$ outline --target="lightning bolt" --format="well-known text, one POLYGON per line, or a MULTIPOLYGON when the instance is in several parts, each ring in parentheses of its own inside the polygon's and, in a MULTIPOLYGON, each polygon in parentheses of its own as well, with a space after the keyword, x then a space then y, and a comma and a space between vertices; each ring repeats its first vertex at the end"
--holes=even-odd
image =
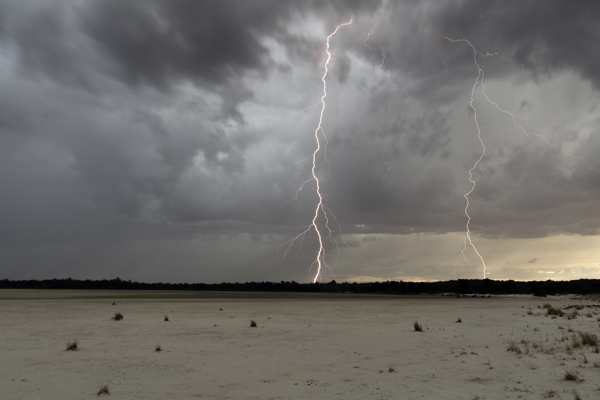
POLYGON ((524 66, 515 61, 506 58, 497 53, 480 53, 468 39, 454 39, 444 36, 445 39, 453 43, 463 42, 472 48, 474 64, 477 66, 478 73, 471 91, 470 106, 474 113, 474 120, 476 127, 477 135, 482 147, 482 153, 473 166, 468 172, 469 176, 468 180, 472 183, 471 188, 464 196, 466 203, 464 212, 467 218, 466 231, 459 245, 463 247, 461 253, 464 260, 468 261, 464 253, 467 247, 467 243, 471 246, 481 261, 483 268, 483 277, 485 280, 487 267, 483 258, 472 241, 470 229, 471 222, 471 218, 468 212, 470 204, 469 197, 474 190, 477 183, 473 179, 473 172, 481 161, 485 155, 486 149, 481 136, 481 128, 477 116, 477 110, 473 103, 475 90, 479 83, 481 86, 481 92, 488 102, 496 108, 496 110, 511 117, 515 128, 520 131, 526 136, 534 136, 545 142, 548 145, 559 150, 564 155, 578 160, 587 166, 589 170, 600 173, 600 171, 592 167, 591 164, 579 156, 569 154, 560 146, 549 141, 539 133, 529 132, 518 123, 516 116, 512 113, 502 108, 486 94, 484 80, 485 74, 477 60, 477 56, 487 57, 496 56, 506 61, 511 61, 524 68, 524 66))
POLYGON ((284 254, 283 259, 284 259, 295 241, 299 239, 303 242, 305 235, 314 228, 318 238, 319 248, 315 261, 311 264, 311 268, 317 264, 317 271, 313 281, 314 284, 319 278, 323 267, 329 268, 325 258, 328 254, 326 253, 324 243, 325 239, 329 240, 336 248, 339 255, 339 250, 338 243, 332 235, 336 232, 329 227, 330 215, 336 222, 341 233, 340 225, 336 218, 328 207, 324 205, 324 195, 321 191, 320 181, 316 173, 317 163, 316 158, 322 147, 325 161, 328 164, 326 153, 327 138, 322 128, 323 119, 326 107, 327 87, 326 78, 329 70, 328 67, 332 56, 330 50, 330 40, 338 31, 341 27, 349 25, 353 22, 352 17, 349 22, 339 24, 331 34, 326 38, 326 49, 327 57, 324 68, 325 70, 321 79, 323 83, 323 94, 320 102, 315 105, 322 104, 318 124, 314 132, 316 144, 316 148, 312 155, 312 166, 311 171, 312 177, 302 183, 296 194, 296 200, 299 194, 307 183, 314 181, 316 185, 316 192, 318 199, 313 218, 310 225, 305 230, 295 237, 282 245, 289 244, 284 254), (322 215, 325 221, 324 225, 327 233, 321 231, 317 223, 320 215, 322 215), (318 133, 321 132, 324 139, 324 146, 321 145, 321 141, 318 133))
POLYGON ((458 39, 456 40, 446 37, 446 39, 454 43, 459 42, 465 42, 474 49, 474 62, 478 69, 478 73, 471 91, 470 104, 471 109, 474 111, 474 121, 476 126, 478 138, 482 147, 482 152, 480 156, 468 172, 469 176, 468 180, 471 182, 471 189, 462 196, 466 199, 466 204, 464 212, 467 218, 466 231, 461 243, 463 243, 462 256, 466 261, 467 259, 464 253, 467 247, 467 242, 473 249, 479 258, 483 266, 483 277, 485 280, 487 267, 483 258, 472 241, 470 229, 471 218, 468 211, 470 204, 469 197, 476 187, 476 183, 473 179, 473 172, 481 161, 485 155, 486 148, 481 136, 481 130, 477 116, 477 109, 474 105, 474 97, 475 89, 479 83, 484 88, 484 72, 477 61, 477 54, 479 54, 473 45, 467 39, 458 39))

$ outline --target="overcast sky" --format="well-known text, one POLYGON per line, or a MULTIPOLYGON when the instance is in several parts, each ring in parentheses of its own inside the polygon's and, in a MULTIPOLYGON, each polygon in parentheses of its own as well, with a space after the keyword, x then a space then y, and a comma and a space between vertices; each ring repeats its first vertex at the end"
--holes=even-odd
MULTIPOLYGON (((328 269, 324 270, 321 280, 434 280, 483 277, 483 264, 469 245, 461 257, 467 223, 465 194, 472 188, 468 173, 486 149, 472 176, 476 186, 470 195, 471 239, 484 260, 489 279, 557 279, 600 278, 600 1, 340 1, 268 1, 0 0, 0 279, 115 278, 152 282, 202 282, 282 280, 313 281, 318 244, 314 229, 288 249, 287 242, 310 226, 318 200, 315 180, 309 182, 319 120, 326 58, 326 39, 339 24, 351 21, 331 38, 326 102, 315 169, 328 215, 339 252, 326 241, 328 269)), ((325 232, 322 215, 317 226, 325 232)))

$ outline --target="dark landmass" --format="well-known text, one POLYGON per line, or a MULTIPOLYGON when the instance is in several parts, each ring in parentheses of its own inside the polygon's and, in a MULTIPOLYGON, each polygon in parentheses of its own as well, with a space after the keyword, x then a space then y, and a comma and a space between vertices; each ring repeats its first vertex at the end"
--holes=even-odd
POLYGON ((36 280, 0 280, 0 289, 65 289, 110 290, 158 290, 181 291, 214 291, 237 292, 287 292, 310 293, 341 293, 409 295, 424 294, 451 294, 455 295, 474 294, 482 295, 529 294, 540 296, 563 294, 591 294, 600 293, 600 280, 594 279, 584 279, 568 281, 515 281, 511 280, 505 281, 485 279, 464 279, 434 282, 414 282, 394 281, 359 283, 337 283, 333 281, 326 283, 298 283, 294 281, 267 282, 225 283, 206 284, 202 283, 146 283, 127 281, 118 278, 110 280, 79 280, 68 278, 66 279, 36 280))

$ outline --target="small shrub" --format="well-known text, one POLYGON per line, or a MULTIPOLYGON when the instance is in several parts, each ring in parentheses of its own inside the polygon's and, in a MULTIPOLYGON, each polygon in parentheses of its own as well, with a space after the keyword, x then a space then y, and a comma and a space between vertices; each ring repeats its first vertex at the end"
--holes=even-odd
POLYGON ((581 341, 583 345, 595 346, 595 348, 598 344, 598 339, 596 335, 588 332, 585 333, 580 331, 581 332, 578 332, 581 338, 581 341))
POLYGON ((547 315, 550 316, 557 316, 561 317, 565 315, 565 313, 559 308, 555 308, 549 305, 548 306, 550 307, 545 307, 546 305, 543 306, 546 308, 547 308, 547 315))
POLYGON ((122 320, 124 317, 120 312, 116 312, 118 313, 115 313, 113 318, 112 319, 116 321, 122 320))
POLYGON ((423 330, 421 325, 416 321, 415 321, 413 325, 414 329, 414 331, 418 332, 422 332, 423 330))
POLYGON ((558 392, 554 390, 550 390, 544 394, 544 398, 553 398, 558 395, 558 392))
POLYGON ((155 352, 161 352, 162 350, 160 345, 158 343, 155 348, 155 352))
POLYGON ((517 344, 514 340, 512 340, 508 342, 507 352, 508 351, 516 352, 517 354, 521 354, 522 352, 518 345, 517 344))
POLYGON ((78 349, 78 342, 75 338, 75 340, 67 342, 66 349, 68 351, 77 351, 78 349))
POLYGON ((390 366, 388 369, 389 372, 395 372, 395 369, 394 368, 390 366))
POLYGON ((572 319, 576 319, 576 317, 580 315, 578 311, 576 310, 575 310, 570 313, 567 314, 567 319, 571 320, 572 319))
POLYGON ((104 384, 103 386, 102 384, 97 394, 98 397, 102 395, 110 395, 109 388, 107 384, 104 384))
POLYGON ((253 320, 251 320, 250 328, 251 327, 257 327, 257 325, 255 321, 253 320))
POLYGON ((456 319, 456 323, 462 323, 462 321, 461 317, 458 317, 457 321, 456 319))
POLYGON ((579 382, 580 380, 579 376, 579 372, 576 370, 572 370, 566 369, 565 372, 564 380, 568 381, 572 381, 579 382))
POLYGON ((169 317, 165 315, 164 317, 164 321, 168 322, 169 321, 169 317))
POLYGON ((545 303, 543 306, 543 308, 544 308, 548 309, 553 308, 549 303, 545 303))

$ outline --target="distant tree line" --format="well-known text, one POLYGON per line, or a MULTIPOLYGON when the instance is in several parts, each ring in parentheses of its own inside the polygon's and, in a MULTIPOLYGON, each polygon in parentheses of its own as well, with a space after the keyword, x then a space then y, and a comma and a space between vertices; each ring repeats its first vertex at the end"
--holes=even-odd
POLYGON ((108 280, 79 280, 68 278, 66 279, 36 280, 0 280, 0 289, 79 289, 102 290, 162 290, 185 291, 218 291, 241 292, 290 292, 325 293, 393 294, 398 295, 433 294, 532 294, 539 296, 562 294, 589 294, 600 293, 600 280, 594 279, 584 279, 568 281, 519 281, 509 280, 505 281, 485 279, 461 279, 448 281, 430 282, 413 282, 395 281, 356 283, 331 281, 327 283, 298 283, 294 281, 269 282, 223 283, 208 284, 204 283, 147 283, 127 281, 119 278, 108 280))

